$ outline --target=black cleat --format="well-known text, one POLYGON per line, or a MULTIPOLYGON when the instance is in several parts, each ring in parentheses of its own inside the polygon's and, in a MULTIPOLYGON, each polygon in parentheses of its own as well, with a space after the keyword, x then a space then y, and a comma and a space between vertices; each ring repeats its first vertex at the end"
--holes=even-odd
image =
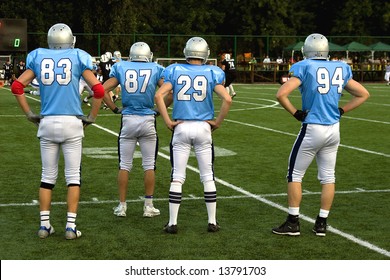
POLYGON ((168 223, 164 226, 163 230, 167 233, 172 234, 177 234, 178 230, 177 225, 169 225, 169 223, 168 223))
POLYGON ((299 221, 293 223, 287 220, 282 224, 282 225, 276 228, 273 228, 272 231, 275 234, 281 235, 298 236, 300 235, 300 225, 299 221))
POLYGON ((322 237, 326 236, 326 231, 327 225, 326 218, 320 218, 318 215, 314 226, 312 230, 317 236, 321 236, 322 237))
POLYGON ((213 224, 209 223, 208 226, 208 232, 215 232, 219 231, 220 227, 218 223, 217 224, 213 224))

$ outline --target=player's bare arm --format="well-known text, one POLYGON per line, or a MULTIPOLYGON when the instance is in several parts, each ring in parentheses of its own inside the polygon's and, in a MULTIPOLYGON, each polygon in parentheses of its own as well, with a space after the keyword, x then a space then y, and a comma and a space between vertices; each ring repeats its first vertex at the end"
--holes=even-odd
POLYGON ((219 128, 221 124, 226 117, 230 108, 232 103, 232 99, 226 89, 223 85, 219 84, 214 89, 217 95, 221 98, 222 102, 221 106, 220 111, 216 119, 214 120, 207 121, 211 126, 213 131, 214 130, 218 128, 219 128))
POLYGON ((173 129, 176 125, 180 123, 181 122, 176 121, 172 121, 168 113, 166 104, 166 100, 172 100, 172 87, 171 83, 164 83, 157 91, 155 97, 155 102, 157 106, 158 110, 166 125, 170 130, 174 130, 173 129), (171 97, 168 96, 171 95, 171 97))
POLYGON ((345 113, 346 112, 350 111, 361 105, 363 103, 370 97, 369 93, 365 87, 356 81, 352 79, 348 81, 348 82, 344 89, 350 93, 353 96, 351 100, 342 107, 345 113))

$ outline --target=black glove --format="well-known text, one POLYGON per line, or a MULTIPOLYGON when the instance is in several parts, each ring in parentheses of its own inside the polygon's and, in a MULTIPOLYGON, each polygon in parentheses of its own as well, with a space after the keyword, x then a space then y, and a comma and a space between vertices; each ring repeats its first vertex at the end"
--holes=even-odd
POLYGON ((340 114, 340 118, 344 113, 344 110, 340 107, 338 109, 340 114))
POLYGON ((121 113, 123 109, 121 108, 116 107, 111 111, 114 112, 116 114, 121 114, 121 113))
POLYGON ((35 124, 35 125, 39 126, 40 121, 42 118, 42 116, 41 115, 37 115, 35 114, 30 110, 26 115, 28 120, 35 124))
POLYGON ((89 125, 95 122, 95 118, 92 118, 89 114, 88 116, 84 116, 78 117, 82 120, 83 126, 84 128, 89 125))
POLYGON ((304 121, 305 117, 306 119, 307 114, 308 113, 301 110, 297 110, 294 114, 293 116, 299 121, 304 121))

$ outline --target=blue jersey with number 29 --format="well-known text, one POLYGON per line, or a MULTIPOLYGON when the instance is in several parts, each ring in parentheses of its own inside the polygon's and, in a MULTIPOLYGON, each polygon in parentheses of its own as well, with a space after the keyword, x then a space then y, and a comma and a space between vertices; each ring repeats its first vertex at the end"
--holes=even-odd
POLYGON ((28 54, 26 61, 26 68, 33 71, 39 83, 40 94, 41 98, 41 115, 45 116, 52 115, 70 115, 79 116, 84 114, 81 108, 81 100, 79 90, 79 82, 83 72, 87 69, 92 70, 92 59, 90 55, 81 49, 70 49, 58 50, 39 48, 28 54))
POLYGON ((164 82, 168 82, 172 84, 173 90, 173 99, 174 105, 173 107, 172 118, 176 120, 199 120, 201 121, 214 119, 214 115, 213 94, 215 86, 224 82, 225 78, 225 73, 219 67, 211 65, 178 64, 172 64, 165 69, 164 75, 164 82))
POLYGON ((295 77, 301 80, 301 84, 299 88, 302 96, 302 110, 309 112, 303 123, 330 125, 339 122, 340 116, 338 108, 338 103, 345 86, 352 77, 351 67, 346 63, 339 61, 331 61, 316 59, 306 59, 292 65, 289 74, 291 77, 295 77))

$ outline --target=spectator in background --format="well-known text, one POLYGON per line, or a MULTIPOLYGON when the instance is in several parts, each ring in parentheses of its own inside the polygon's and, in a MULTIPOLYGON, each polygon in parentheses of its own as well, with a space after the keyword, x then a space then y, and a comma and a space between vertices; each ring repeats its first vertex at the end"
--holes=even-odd
POLYGON ((255 57, 252 57, 250 61, 249 62, 249 66, 250 64, 249 70, 255 70, 255 66, 257 65, 257 61, 255 57))
POLYGON ((264 58, 263 62, 263 66, 265 70, 270 70, 270 65, 271 61, 268 55, 264 58))
POLYGON ((279 56, 276 60, 277 66, 277 70, 281 70, 280 67, 280 66, 283 62, 283 59, 279 56))
POLYGON ((385 67, 385 74, 384 78, 387 83, 388 87, 390 84, 390 61, 387 61, 387 63, 385 67))

